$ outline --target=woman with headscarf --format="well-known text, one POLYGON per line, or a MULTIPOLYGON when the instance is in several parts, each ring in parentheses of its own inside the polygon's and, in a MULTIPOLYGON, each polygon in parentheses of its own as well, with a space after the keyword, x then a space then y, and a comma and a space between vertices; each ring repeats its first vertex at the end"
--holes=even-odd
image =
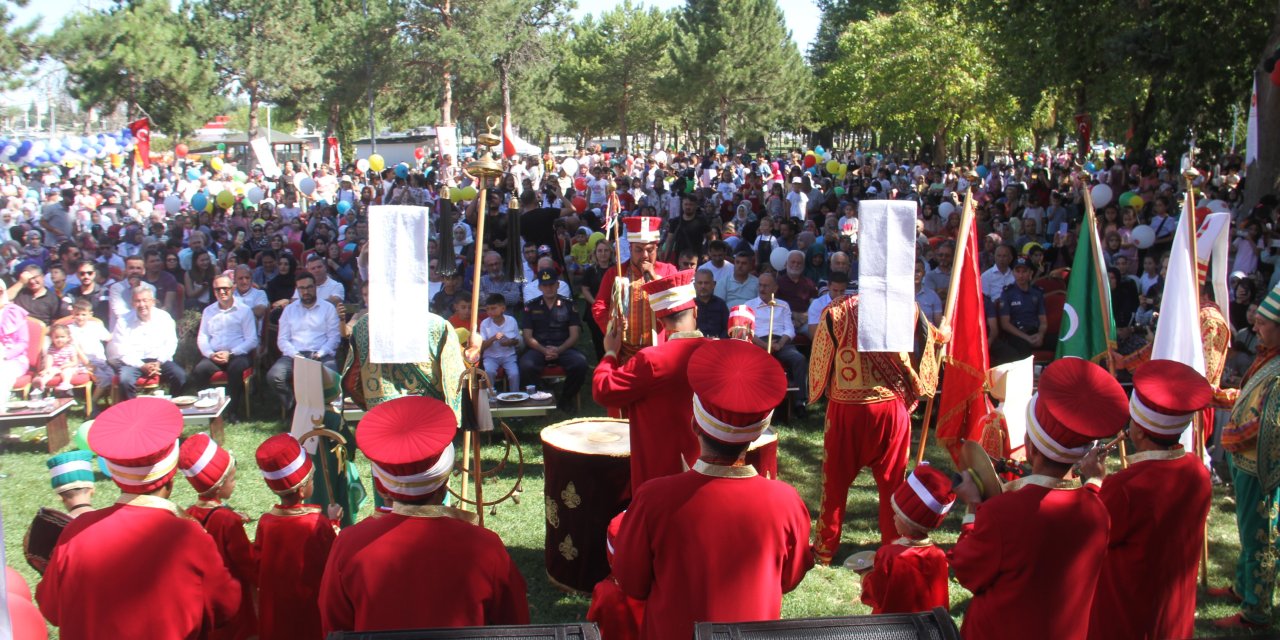
MULTIPOLYGON (((827 262, 827 252, 824 243, 814 242, 807 247, 806 251, 806 261, 805 265, 804 276, 808 278, 815 283, 826 281, 828 275, 827 262)), ((800 234, 802 238, 808 232, 800 234)))

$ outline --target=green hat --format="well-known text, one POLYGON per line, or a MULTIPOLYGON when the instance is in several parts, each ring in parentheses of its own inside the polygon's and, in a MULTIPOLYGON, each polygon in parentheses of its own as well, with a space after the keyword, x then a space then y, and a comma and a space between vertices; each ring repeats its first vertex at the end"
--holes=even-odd
POLYGON ((50 457, 47 461, 47 465, 51 478, 51 485, 53 490, 58 493, 73 489, 94 487, 94 474, 92 463, 94 455, 91 451, 81 450, 73 450, 50 457))
POLYGON ((1274 323, 1280 324, 1280 284, 1277 287, 1270 291, 1259 305, 1257 310, 1257 314, 1274 323))

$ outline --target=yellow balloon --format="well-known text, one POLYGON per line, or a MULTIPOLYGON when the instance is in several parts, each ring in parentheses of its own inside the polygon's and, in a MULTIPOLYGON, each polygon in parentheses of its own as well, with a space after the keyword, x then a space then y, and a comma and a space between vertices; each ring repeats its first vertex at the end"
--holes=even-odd
POLYGON ((110 154, 110 161, 113 167, 118 168, 122 166, 123 162, 123 156, 119 154, 110 154))
POLYGON ((1128 206, 1132 207, 1136 211, 1141 210, 1146 202, 1139 196, 1135 195, 1130 200, 1128 206))
POLYGON ((370 169, 376 172, 381 172, 385 167, 385 160, 380 154, 373 154, 368 158, 370 169))
POLYGON ((827 162, 826 167, 828 172, 834 175, 839 173, 841 168, 843 165, 837 160, 831 160, 827 162))
POLYGON ((235 195, 240 196, 244 196, 246 193, 246 186, 242 183, 238 183, 234 185, 234 189, 235 195))
POLYGON ((234 194, 229 190, 225 190, 217 194, 216 199, 217 205, 222 208, 227 209, 231 208, 234 204, 235 198, 234 194))
POLYGON ((212 213, 214 209, 215 199, 209 197, 206 201, 206 205, 204 209, 205 213, 206 212, 212 213))
POLYGON ((210 161, 210 167, 215 171, 221 171, 223 167, 223 162, 221 158, 217 157, 213 157, 210 161))

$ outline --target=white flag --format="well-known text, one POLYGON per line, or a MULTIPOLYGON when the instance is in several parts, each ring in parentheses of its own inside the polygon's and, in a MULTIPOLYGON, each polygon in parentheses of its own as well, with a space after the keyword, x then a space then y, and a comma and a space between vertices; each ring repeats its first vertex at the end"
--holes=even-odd
MULTIPOLYGON (((1197 269, 1192 265, 1191 245, 1193 234, 1188 219, 1194 220, 1194 216, 1189 207, 1184 207, 1172 245, 1152 353, 1152 359, 1165 359, 1184 363, 1204 375, 1205 365, 1199 316, 1199 303, 1197 269)), ((1194 452, 1193 429, 1189 427, 1183 431, 1180 440, 1186 452, 1194 452)), ((1188 195, 1188 202, 1194 199, 1188 195)))
POLYGON ((1258 134, 1258 121, 1257 104, 1258 100, 1257 83, 1257 76, 1255 71, 1251 101, 1248 117, 1247 128, 1246 154, 1245 161, 1246 172, 1251 165, 1257 160, 1259 143, 1258 134))

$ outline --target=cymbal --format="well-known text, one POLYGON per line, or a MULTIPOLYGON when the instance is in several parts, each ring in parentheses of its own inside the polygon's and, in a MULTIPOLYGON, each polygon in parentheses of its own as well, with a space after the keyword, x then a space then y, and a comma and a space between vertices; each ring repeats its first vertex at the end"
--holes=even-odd
POLYGON ((1003 485, 998 476, 989 455, 976 441, 966 440, 961 444, 960 459, 961 465, 972 474, 974 480, 980 485, 980 491, 984 501, 1003 493, 1003 485))
POLYGON ((861 574, 871 570, 873 568, 875 552, 874 550, 865 550, 853 554, 848 557, 843 564, 844 568, 861 574))

